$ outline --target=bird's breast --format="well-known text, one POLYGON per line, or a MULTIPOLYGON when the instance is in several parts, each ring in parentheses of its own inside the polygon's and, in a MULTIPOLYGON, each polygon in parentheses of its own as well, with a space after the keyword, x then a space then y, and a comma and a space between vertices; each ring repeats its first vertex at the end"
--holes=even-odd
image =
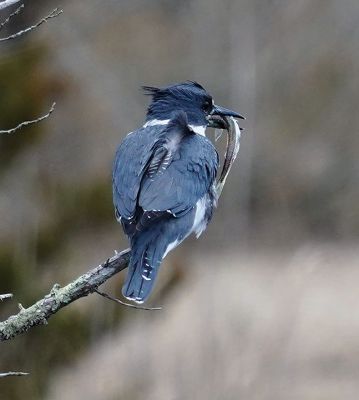
POLYGON ((207 192, 202 198, 197 201, 195 208, 195 213, 194 220, 192 228, 192 232, 196 234, 197 239, 203 232, 206 228, 207 225, 209 221, 208 215, 212 215, 212 211, 209 212, 209 208, 213 208, 211 203, 209 194, 207 192))

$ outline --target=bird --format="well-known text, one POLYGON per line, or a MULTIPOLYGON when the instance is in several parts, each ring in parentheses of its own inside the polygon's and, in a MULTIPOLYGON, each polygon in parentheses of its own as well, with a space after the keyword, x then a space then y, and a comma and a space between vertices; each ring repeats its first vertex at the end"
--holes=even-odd
POLYGON ((245 118, 238 113, 215 104, 211 95, 196 81, 187 81, 163 87, 142 86, 143 90, 151 99, 143 126, 127 135, 117 149, 114 160, 112 175, 113 199, 115 214, 129 240, 131 252, 127 275, 122 290, 122 295, 131 301, 138 303, 146 302, 152 291, 162 260, 192 233, 198 238, 206 228, 217 205, 218 198, 215 185, 217 170, 219 166, 219 157, 215 147, 205 134, 207 127, 226 128, 224 117, 245 118))

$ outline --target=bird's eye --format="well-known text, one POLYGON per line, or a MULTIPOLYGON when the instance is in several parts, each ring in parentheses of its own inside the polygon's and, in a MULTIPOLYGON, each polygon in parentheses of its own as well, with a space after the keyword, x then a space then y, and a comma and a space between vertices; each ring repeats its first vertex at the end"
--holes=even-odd
POLYGON ((206 100, 203 105, 202 107, 204 111, 204 112, 208 114, 212 109, 212 103, 208 100, 206 100))

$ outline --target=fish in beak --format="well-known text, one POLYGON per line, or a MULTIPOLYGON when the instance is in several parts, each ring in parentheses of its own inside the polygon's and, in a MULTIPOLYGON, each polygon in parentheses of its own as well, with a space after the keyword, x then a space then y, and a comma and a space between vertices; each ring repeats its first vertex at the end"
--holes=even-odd
POLYGON ((234 117, 230 117, 224 116, 223 118, 225 123, 227 127, 225 129, 227 132, 227 146, 222 169, 220 176, 216 183, 216 190, 218 198, 221 194, 228 175, 237 156, 240 147, 241 129, 238 124, 234 117))
POLYGON ((242 119, 246 119, 243 116, 238 113, 220 106, 214 105, 212 110, 210 114, 208 116, 208 127, 223 129, 227 129, 228 131, 228 118, 225 117, 230 117, 242 119))

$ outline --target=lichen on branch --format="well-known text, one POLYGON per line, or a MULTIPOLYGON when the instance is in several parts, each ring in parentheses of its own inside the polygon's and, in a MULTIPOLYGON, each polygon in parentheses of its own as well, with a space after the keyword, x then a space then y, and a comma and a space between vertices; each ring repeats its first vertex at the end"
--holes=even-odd
POLYGON ((95 292, 97 288, 113 276, 127 267, 130 257, 130 250, 128 249, 117 254, 98 266, 85 273, 64 287, 60 287, 60 285, 55 284, 51 291, 43 298, 27 308, 21 308, 19 312, 15 315, 10 316, 7 320, 0 322, 0 341, 4 341, 9 340, 27 331, 34 326, 47 324, 48 319, 62 308, 80 298, 95 292))

